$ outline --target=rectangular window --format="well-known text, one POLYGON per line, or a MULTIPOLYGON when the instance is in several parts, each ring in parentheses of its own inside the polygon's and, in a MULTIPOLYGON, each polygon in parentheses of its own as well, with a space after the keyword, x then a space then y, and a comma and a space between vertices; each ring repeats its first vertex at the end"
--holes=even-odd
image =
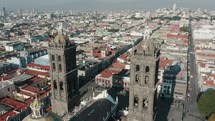
POLYGON ((56 69, 55 64, 56 63, 52 63, 52 69, 55 70, 56 69))
POLYGON ((62 72, 62 66, 63 65, 59 64, 59 71, 62 72))
POLYGON ((58 56, 58 61, 61 61, 61 56, 58 56))
POLYGON ((51 55, 51 60, 54 61, 55 60, 55 56, 53 55, 51 55))

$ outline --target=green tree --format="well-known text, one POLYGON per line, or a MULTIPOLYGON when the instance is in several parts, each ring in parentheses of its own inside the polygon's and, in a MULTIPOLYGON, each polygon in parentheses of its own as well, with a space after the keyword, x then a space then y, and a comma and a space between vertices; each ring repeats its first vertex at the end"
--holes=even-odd
POLYGON ((198 101, 198 108, 201 114, 206 117, 211 115, 211 114, 215 112, 215 90, 209 90, 211 91, 207 91, 203 93, 202 93, 198 101))
POLYGON ((3 28, 4 26, 4 24, 2 23, 0 23, 0 28, 3 28))
POLYGON ((118 29, 108 29, 108 32, 118 32, 120 30, 118 29))
POLYGON ((182 27, 179 29, 183 32, 189 32, 189 27, 182 27))

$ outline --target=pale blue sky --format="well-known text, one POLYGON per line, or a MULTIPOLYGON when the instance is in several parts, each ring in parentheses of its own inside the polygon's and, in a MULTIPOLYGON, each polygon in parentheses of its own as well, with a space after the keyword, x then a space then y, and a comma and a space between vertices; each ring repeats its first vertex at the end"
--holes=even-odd
POLYGON ((0 9, 1 11, 1 7, 5 6, 8 9, 19 9, 17 8, 28 9, 32 8, 41 9, 56 9, 60 8, 71 9, 92 10, 109 10, 114 9, 112 10, 123 9, 151 9, 163 7, 171 7, 174 2, 178 5, 176 6, 191 8, 193 8, 214 9, 215 4, 215 0, 0 0, 0 9))

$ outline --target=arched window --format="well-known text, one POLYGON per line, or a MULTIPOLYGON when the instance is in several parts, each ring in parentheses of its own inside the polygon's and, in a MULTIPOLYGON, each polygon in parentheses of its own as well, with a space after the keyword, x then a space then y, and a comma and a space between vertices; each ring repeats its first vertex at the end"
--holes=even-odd
POLYGON ((134 50, 134 55, 136 55, 137 51, 137 49, 134 50))
POLYGON ((60 73, 62 70, 62 66, 63 65, 59 64, 59 69, 60 73))
POLYGON ((53 83, 54 83, 54 89, 57 89, 57 84, 55 79, 53 83))
POLYGON ((149 66, 146 66, 145 69, 145 73, 148 73, 150 71, 149 66))
POLYGON ((55 60, 55 56, 53 55, 51 55, 51 60, 54 61, 55 60))
POLYGON ((147 108, 148 106, 148 101, 145 97, 143 100, 143 108, 147 108))
POLYGON ((149 82, 149 76, 146 76, 145 79, 145 84, 148 84, 149 82))
POLYGON ((63 90, 63 82, 61 80, 60 85, 60 90, 63 90))
POLYGON ((55 64, 56 63, 52 63, 52 69, 55 70, 56 69, 55 64))
POLYGON ((136 65, 136 72, 140 70, 140 66, 138 65, 136 65))
POLYGON ((139 79, 139 75, 137 73, 135 77, 135 82, 138 83, 139 79))
POLYGON ((58 60, 60 63, 61 59, 61 56, 58 56, 58 60))
POLYGON ((139 99, 137 95, 135 95, 134 98, 134 108, 138 108, 139 103, 139 99))

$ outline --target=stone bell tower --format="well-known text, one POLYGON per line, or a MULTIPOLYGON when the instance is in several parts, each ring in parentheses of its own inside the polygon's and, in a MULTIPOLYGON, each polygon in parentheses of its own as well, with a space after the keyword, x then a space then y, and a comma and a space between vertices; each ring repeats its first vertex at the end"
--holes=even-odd
POLYGON ((147 38, 145 41, 145 39, 133 48, 131 56, 131 77, 130 75, 131 81, 129 87, 129 108, 128 121, 152 121, 154 120, 155 110, 156 95, 156 87, 158 70, 159 56, 159 51, 156 47, 152 41, 147 38))
POLYGON ((53 43, 50 43, 48 48, 50 67, 51 86, 52 92, 51 101, 52 107, 52 111, 60 116, 62 116, 73 110, 74 106, 79 104, 80 103, 78 87, 77 73, 76 60, 76 47, 75 43, 71 42, 68 37, 64 35, 62 25, 61 25, 58 30, 58 34, 54 39, 53 43))

